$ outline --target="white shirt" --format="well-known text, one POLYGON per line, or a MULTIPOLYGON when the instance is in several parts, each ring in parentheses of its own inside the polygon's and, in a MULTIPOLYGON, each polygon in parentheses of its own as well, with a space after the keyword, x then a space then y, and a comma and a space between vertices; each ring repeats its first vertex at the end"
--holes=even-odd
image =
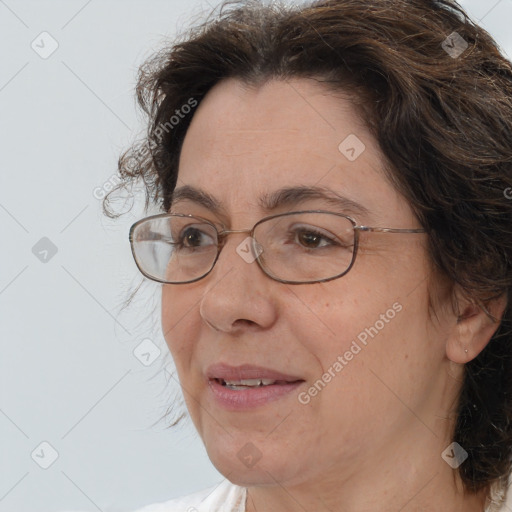
MULTIPOLYGON (((164 502, 146 506, 133 512, 245 512, 245 507, 247 492, 246 488, 239 487, 226 480, 216 486, 176 499, 164 502)), ((492 505, 487 508, 485 512, 510 512, 512 509, 512 491, 508 492, 506 501, 500 505, 492 505)), ((501 501, 500 497, 496 496, 497 502, 501 501)))
POLYGON ((226 480, 216 486, 176 499, 143 507, 134 512, 245 512, 246 494, 246 488, 239 487, 226 480))

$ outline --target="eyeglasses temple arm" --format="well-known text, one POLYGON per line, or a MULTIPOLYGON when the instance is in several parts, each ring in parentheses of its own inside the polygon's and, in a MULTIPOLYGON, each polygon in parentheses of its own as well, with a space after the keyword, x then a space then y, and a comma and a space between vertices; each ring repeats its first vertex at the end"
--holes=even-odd
POLYGON ((358 226, 354 226, 354 229, 360 231, 372 232, 395 233, 426 233, 426 230, 421 228, 392 228, 380 227, 358 226))

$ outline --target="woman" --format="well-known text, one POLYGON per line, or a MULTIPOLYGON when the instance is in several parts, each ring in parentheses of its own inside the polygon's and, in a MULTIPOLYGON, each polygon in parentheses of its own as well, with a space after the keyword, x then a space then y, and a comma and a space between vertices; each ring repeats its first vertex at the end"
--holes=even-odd
POLYGON ((189 413, 216 468, 227 478, 219 487, 148 508, 143 511, 421 511, 504 511, 512 442, 512 352, 508 295, 512 281, 512 68, 489 35, 469 20, 453 0, 327 0, 289 8, 248 2, 226 4, 220 14, 150 61, 141 71, 138 98, 149 119, 148 137, 121 157, 120 170, 126 184, 143 178, 148 201, 161 206, 162 214, 138 221, 129 232, 135 261, 145 276, 162 284, 162 330, 175 363, 189 413))

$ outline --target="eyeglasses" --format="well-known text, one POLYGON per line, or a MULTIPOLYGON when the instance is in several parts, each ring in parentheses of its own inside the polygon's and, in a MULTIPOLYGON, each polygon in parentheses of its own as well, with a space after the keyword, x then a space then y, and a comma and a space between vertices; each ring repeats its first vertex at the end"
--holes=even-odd
POLYGON ((279 282, 293 284, 303 284, 329 281, 343 276, 352 268, 356 257, 360 232, 401 233, 425 233, 425 229, 407 229, 361 226, 351 216, 320 210, 308 210, 282 213, 266 217, 258 221, 252 229, 234 230, 220 230, 209 220, 192 215, 173 213, 155 215, 138 221, 131 226, 129 237, 133 256, 141 273, 149 279, 166 284, 185 284, 200 280, 211 273, 229 234, 245 233, 249 235, 236 249, 239 255, 249 263, 255 261, 266 275, 279 282))

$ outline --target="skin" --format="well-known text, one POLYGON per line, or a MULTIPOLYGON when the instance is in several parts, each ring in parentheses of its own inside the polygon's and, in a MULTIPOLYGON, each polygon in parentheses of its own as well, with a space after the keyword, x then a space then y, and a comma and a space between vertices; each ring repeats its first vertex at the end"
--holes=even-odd
MULTIPOLYGON (((463 364, 478 355, 497 327, 456 289, 434 275, 426 253, 427 234, 363 234, 356 263, 346 276, 326 283, 287 285, 268 278, 255 263, 247 264, 235 250, 248 234, 231 234, 213 271, 198 283, 162 286, 162 327, 174 360, 189 412, 215 467, 232 482, 248 488, 247 511, 343 511, 483 511, 485 496, 465 494, 456 473, 440 456, 451 441, 456 400, 462 379, 463 364), (216 406, 203 376, 208 365, 221 361, 233 365, 252 363, 302 377, 305 381, 297 392, 248 412, 230 412, 216 406), (299 403, 297 393, 308 390, 349 348, 360 332, 373 325, 397 302, 402 308, 352 360, 307 404, 299 403), (236 455, 249 442, 261 451, 261 459, 250 469, 236 455), (451 308, 452 293, 459 301, 458 315, 451 308), (436 315, 429 308, 429 293, 433 295, 436 315)), ((383 173, 384 159, 376 143, 356 113, 349 99, 331 93, 316 80, 272 81, 253 89, 232 78, 215 86, 198 107, 186 136, 180 158, 178 186, 189 185, 213 195, 223 206, 216 214, 188 199, 175 202, 171 210, 204 216, 231 229, 245 229, 273 212, 262 210, 256 203, 261 196, 286 186, 323 186, 365 206, 370 213, 355 218, 360 225, 401 228, 421 228, 406 200, 391 185, 383 173), (365 145, 365 151, 352 163, 337 148, 349 134, 355 134, 365 145)), ((334 208, 322 200, 312 200, 279 211, 334 208)), ((499 316, 504 305, 498 303, 493 312, 499 316)))

